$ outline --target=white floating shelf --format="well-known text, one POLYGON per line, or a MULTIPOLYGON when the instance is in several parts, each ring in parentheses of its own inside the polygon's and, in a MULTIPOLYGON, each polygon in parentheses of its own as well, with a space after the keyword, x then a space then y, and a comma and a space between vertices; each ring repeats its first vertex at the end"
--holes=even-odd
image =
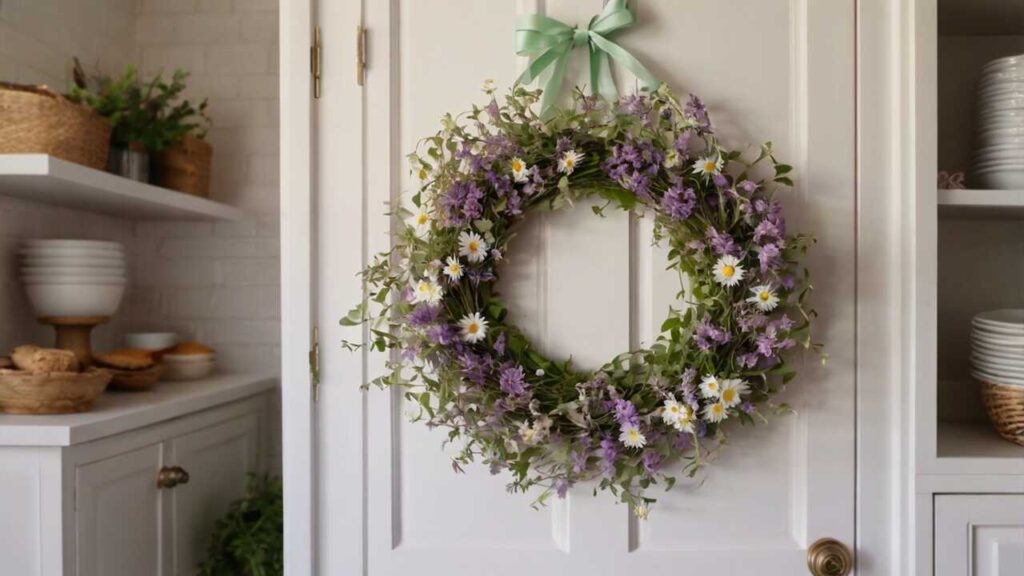
POLYGON ((0 194, 60 206, 139 220, 243 220, 250 216, 244 211, 218 202, 135 181, 42 154, 0 154, 0 194))
POLYGON ((1024 190, 990 190, 958 189, 954 190, 941 189, 937 191, 937 201, 941 215, 948 216, 975 216, 1005 218, 1019 218, 1024 217, 1024 190))
POLYGON ((974 422, 968 423, 939 421, 937 432, 937 456, 944 473, 971 475, 978 474, 1001 474, 1024 475, 1024 446, 1019 446, 1000 437, 989 422, 974 422))

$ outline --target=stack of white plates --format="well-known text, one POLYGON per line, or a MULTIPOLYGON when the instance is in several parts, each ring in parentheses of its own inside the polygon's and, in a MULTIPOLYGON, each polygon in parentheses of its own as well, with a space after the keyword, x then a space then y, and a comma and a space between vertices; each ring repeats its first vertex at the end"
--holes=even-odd
POLYGON ((994 189, 1024 189, 1024 55, 1000 58, 992 61, 984 66, 978 88, 977 101, 978 148, 974 154, 973 174, 982 187, 994 189))
POLYGON ((1005 309, 980 313, 972 319, 971 350, 972 375, 977 379, 995 384, 1024 386, 1024 309, 1005 309))
POLYGON ((124 292, 126 283, 126 267, 123 247, 115 242, 89 240, 33 240, 27 241, 20 253, 22 257, 21 278, 38 317, 76 317, 111 316, 116 312, 124 292))

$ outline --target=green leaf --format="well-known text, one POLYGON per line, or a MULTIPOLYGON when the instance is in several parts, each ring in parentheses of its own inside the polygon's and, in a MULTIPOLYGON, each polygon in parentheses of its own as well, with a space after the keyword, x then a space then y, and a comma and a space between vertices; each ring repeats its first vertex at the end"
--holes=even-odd
POLYGON ((365 316, 367 307, 365 302, 358 305, 352 309, 340 321, 341 326, 357 326, 363 324, 367 319, 365 316))

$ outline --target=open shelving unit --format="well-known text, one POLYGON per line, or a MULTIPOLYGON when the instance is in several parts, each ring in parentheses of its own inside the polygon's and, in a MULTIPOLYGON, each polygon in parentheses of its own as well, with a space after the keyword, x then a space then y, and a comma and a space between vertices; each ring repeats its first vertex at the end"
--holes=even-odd
POLYGON ((128 179, 42 154, 0 154, 0 194, 58 206, 140 220, 243 220, 250 217, 245 211, 211 200, 128 179))
POLYGON ((940 217, 955 217, 959 216, 972 217, 1003 218, 1024 218, 1024 190, 988 190, 966 189, 938 189, 937 194, 937 201, 940 217))

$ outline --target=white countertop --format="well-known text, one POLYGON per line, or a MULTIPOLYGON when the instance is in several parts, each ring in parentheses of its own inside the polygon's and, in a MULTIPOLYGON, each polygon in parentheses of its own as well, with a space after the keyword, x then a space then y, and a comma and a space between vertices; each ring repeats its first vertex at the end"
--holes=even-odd
POLYGON ((62 415, 14 415, 0 414, 0 446, 69 446, 124 432, 258 394, 276 387, 279 379, 274 375, 246 374, 215 374, 205 379, 188 382, 161 382, 149 391, 127 391, 109 390, 99 397, 90 412, 62 415))

